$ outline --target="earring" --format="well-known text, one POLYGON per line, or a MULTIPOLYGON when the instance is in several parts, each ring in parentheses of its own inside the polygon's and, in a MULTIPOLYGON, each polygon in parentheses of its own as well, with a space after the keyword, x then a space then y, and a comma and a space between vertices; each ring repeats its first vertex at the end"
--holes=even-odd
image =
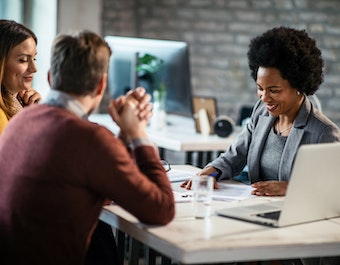
POLYGON ((296 91, 296 94, 299 96, 301 93, 298 91, 296 91))

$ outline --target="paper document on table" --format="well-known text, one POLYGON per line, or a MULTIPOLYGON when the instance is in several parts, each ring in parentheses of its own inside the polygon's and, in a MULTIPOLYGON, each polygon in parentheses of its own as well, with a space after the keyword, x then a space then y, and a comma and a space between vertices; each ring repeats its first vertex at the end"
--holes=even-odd
POLYGON ((182 192, 173 191, 174 198, 175 202, 188 202, 192 201, 193 197, 192 199, 192 191, 188 191, 182 192))
MULTIPOLYGON (((218 182, 218 189, 214 189, 212 199, 214 200, 231 201, 235 201, 242 200, 256 196, 251 194, 251 193, 253 189, 250 185, 240 184, 234 184, 230 183, 218 182)), ((192 190, 184 190, 183 192, 173 191, 174 195, 175 202, 187 202, 192 200, 192 190)))
POLYGON ((218 182, 218 189, 215 189, 213 193, 213 200, 227 200, 225 201, 242 200, 248 198, 255 196, 250 193, 253 189, 250 185, 240 184, 232 184, 230 183, 218 182))
POLYGON ((171 183, 172 182, 178 182, 187 180, 192 178, 196 173, 191 171, 187 171, 175 169, 171 169, 168 173, 167 171, 167 175, 171 183))

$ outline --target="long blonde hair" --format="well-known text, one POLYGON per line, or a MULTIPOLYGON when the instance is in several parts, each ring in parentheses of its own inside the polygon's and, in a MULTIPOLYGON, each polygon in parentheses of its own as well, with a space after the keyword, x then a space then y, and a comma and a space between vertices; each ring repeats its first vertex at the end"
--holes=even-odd
POLYGON ((12 20, 0 20, 0 107, 5 113, 8 119, 9 119, 17 113, 16 109, 13 105, 12 99, 9 96, 6 88, 4 87, 3 82, 6 61, 10 52, 13 48, 29 38, 33 38, 37 45, 37 38, 35 34, 29 29, 23 25, 12 20))

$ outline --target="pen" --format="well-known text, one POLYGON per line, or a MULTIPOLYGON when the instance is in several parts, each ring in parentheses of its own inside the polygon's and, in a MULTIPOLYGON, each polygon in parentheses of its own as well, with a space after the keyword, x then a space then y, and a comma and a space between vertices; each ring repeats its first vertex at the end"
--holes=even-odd
POLYGON ((218 174, 219 173, 217 171, 212 173, 208 176, 214 177, 218 175, 218 174))

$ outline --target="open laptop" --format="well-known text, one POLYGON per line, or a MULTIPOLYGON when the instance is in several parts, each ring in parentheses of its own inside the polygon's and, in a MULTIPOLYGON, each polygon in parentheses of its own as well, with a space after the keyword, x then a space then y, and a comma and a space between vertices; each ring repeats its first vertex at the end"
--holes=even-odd
POLYGON ((331 218, 340 216, 340 194, 339 190, 340 186, 340 143, 328 143, 326 144, 318 144, 304 145, 299 148, 295 161, 285 198, 281 201, 275 201, 258 204, 238 206, 215 211, 218 215, 256 223, 276 227, 280 227, 292 225, 331 218))

